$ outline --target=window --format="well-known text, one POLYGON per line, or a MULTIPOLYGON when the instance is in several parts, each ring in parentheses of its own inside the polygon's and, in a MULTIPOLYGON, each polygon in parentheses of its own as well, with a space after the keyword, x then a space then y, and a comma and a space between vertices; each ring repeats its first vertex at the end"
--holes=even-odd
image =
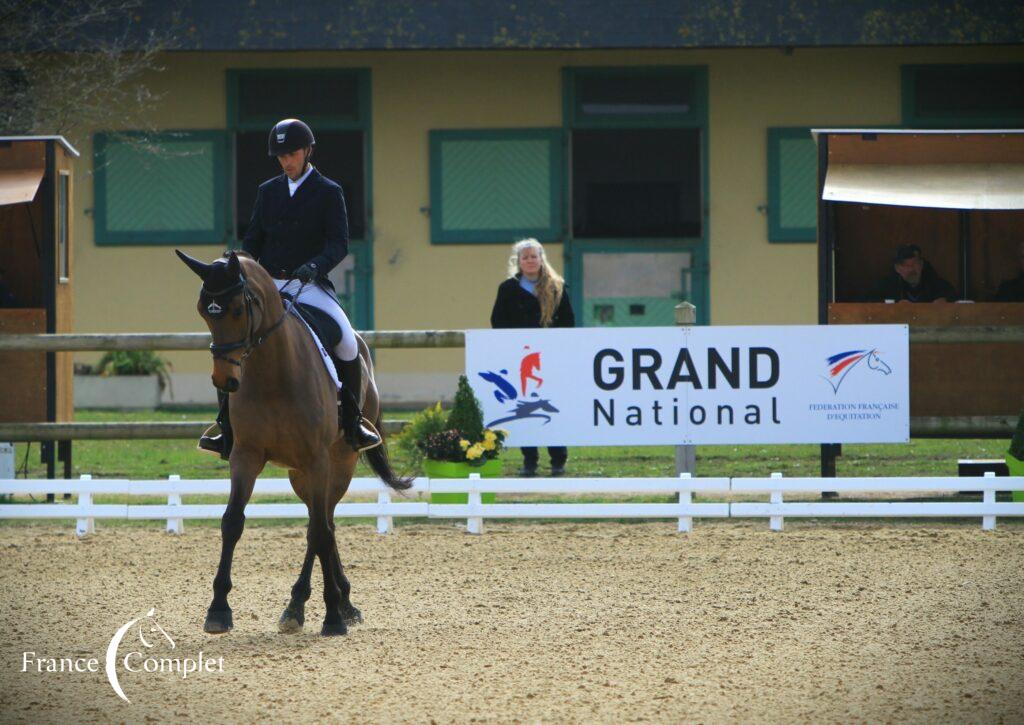
POLYGON ((696 125, 700 123, 706 95, 704 77, 700 69, 671 67, 629 67, 625 68, 576 68, 568 70, 568 121, 573 127, 590 126, 663 126, 696 125))
POLYGON ((223 133, 211 131, 182 131, 157 134, 130 132, 114 134, 97 133, 94 140, 95 240, 97 245, 170 244, 223 244, 226 232, 224 208, 224 167, 225 139, 223 133))
POLYGON ((978 64, 974 65, 922 65, 902 66, 902 90, 903 124, 910 127, 1024 127, 1024 64, 978 64))
POLYGON ((573 235, 577 238, 695 238, 701 236, 700 132, 696 129, 616 129, 574 131, 572 139, 573 235))
POLYGON ((368 133, 370 128, 369 72, 357 69, 274 69, 228 71, 228 126, 234 134, 234 236, 238 243, 243 239, 249 224, 259 184, 280 174, 280 167, 275 159, 267 155, 267 139, 271 127, 282 118, 282 98, 287 98, 288 115, 301 119, 311 126, 317 141, 312 163, 324 174, 342 185, 348 213, 350 239, 358 240, 367 238, 368 133))
POLYGON ((561 233, 561 131, 553 129, 516 129, 510 130, 434 131, 430 133, 430 207, 432 243, 507 243, 518 237, 535 237, 543 241, 557 240, 561 233))
POLYGON ((770 242, 808 242, 816 240, 818 195, 817 188, 817 147, 809 128, 769 128, 767 137, 768 145, 767 159, 768 175, 768 237, 770 242))
POLYGON ((58 279, 60 283, 67 283, 70 279, 69 240, 69 199, 70 177, 68 171, 60 171, 58 177, 57 202, 57 263, 58 279))

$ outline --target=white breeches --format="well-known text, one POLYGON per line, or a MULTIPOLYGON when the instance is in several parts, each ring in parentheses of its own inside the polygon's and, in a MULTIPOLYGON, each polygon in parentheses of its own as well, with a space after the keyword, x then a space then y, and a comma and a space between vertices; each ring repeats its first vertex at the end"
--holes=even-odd
MULTIPOLYGON (((355 332, 345 313, 335 297, 325 291, 316 284, 311 282, 302 287, 297 302, 310 305, 319 309, 331 316, 339 325, 341 332, 341 341, 334 349, 334 353, 344 362, 355 360, 358 355, 358 348, 355 332)), ((279 291, 293 294, 299 290, 301 283, 297 280, 275 280, 273 280, 279 291)))

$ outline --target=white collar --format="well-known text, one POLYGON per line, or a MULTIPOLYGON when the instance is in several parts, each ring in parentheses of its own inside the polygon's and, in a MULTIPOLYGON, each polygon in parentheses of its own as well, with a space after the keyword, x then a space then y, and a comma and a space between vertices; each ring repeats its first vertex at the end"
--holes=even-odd
POLYGON ((309 167, 303 175, 294 181, 287 177, 290 196, 294 196, 298 187, 302 184, 311 173, 314 168, 312 164, 309 164, 309 167))

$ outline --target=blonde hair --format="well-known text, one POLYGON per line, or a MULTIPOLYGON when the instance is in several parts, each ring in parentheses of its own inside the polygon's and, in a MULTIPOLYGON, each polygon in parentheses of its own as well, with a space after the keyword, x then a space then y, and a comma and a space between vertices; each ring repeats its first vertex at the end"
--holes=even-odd
POLYGON ((564 280, 552 267, 548 261, 543 246, 534 237, 520 240, 513 244, 508 263, 508 277, 514 277, 521 272, 519 260, 521 253, 527 249, 535 248, 538 252, 541 263, 538 279, 535 284, 534 289, 540 306, 541 314, 540 324, 543 328, 549 326, 560 303, 564 290, 564 280))

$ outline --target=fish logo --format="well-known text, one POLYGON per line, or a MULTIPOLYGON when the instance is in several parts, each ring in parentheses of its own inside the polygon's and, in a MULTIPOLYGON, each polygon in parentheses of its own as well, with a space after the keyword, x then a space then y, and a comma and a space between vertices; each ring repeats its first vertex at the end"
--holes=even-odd
POLYGON ((849 373, 863 361, 867 359, 867 368, 888 376, 892 371, 891 367, 879 356, 877 348, 869 350, 852 350, 834 354, 826 359, 828 375, 823 377, 831 386, 835 394, 849 373))

